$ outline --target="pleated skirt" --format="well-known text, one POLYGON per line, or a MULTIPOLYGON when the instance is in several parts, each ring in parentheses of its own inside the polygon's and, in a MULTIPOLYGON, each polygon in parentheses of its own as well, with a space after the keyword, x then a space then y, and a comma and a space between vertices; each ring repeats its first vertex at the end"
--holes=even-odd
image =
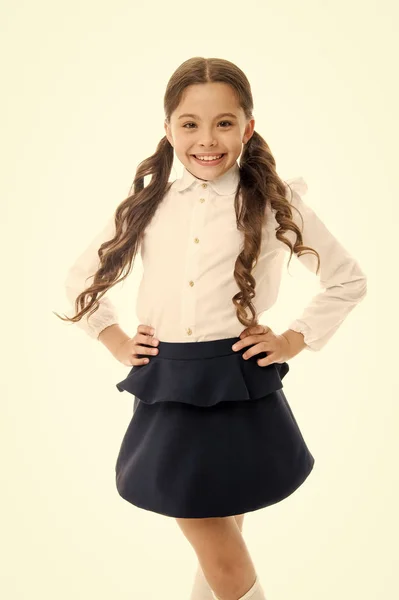
POLYGON ((200 342, 159 342, 157 356, 151 356, 148 364, 132 367, 126 378, 115 385, 120 392, 126 391, 134 396, 133 413, 122 441, 115 467, 117 491, 123 499, 140 508, 170 517, 187 518, 223 517, 255 511, 283 500, 301 486, 313 469, 314 459, 306 443, 284 393, 282 380, 289 371, 288 362, 276 363, 263 367, 257 364, 258 359, 266 356, 265 351, 246 360, 241 357, 248 346, 236 352, 231 348, 239 337, 200 342))

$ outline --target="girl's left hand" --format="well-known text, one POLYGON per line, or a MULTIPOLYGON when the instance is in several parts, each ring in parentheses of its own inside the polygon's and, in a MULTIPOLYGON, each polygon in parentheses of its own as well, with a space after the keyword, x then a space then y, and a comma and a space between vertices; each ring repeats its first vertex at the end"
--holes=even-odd
POLYGON ((240 336, 241 339, 233 345, 232 349, 236 351, 246 346, 252 346, 241 356, 245 359, 262 352, 267 352, 269 356, 257 360, 257 364, 264 367, 274 363, 282 363, 290 358, 290 345, 287 339, 282 335, 276 335, 269 326, 257 325, 253 327, 244 329, 240 336))

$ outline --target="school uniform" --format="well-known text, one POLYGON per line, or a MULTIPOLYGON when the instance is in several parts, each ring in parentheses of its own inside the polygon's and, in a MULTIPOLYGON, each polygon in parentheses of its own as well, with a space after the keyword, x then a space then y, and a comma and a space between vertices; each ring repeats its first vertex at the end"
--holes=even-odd
MULTIPOLYGON (((136 312, 139 323, 154 326, 159 352, 146 364, 132 367, 126 377, 116 384, 117 389, 133 396, 133 415, 123 438, 115 466, 116 486, 121 497, 138 507, 171 517, 192 518, 227 516, 250 512, 281 501, 300 487, 312 471, 315 460, 303 437, 283 390, 283 380, 289 371, 288 362, 276 363, 263 367, 256 363, 265 353, 258 354, 245 361, 242 357, 248 346, 235 353, 232 347, 245 327, 239 322, 231 299, 239 290, 233 275, 235 261, 243 246, 243 233, 237 230, 233 198, 239 181, 239 168, 236 164, 219 178, 205 182, 184 169, 182 177, 174 181, 165 195, 145 233, 140 248, 143 272, 137 298, 136 312)), ((320 351, 366 294, 367 279, 356 259, 350 254, 303 199, 307 186, 302 176, 285 181, 288 198, 304 219, 293 209, 293 218, 302 231, 303 243, 319 252, 321 264, 319 277, 322 290, 311 299, 300 315, 287 328, 303 333, 307 351, 320 351)), ((256 295, 253 301, 258 318, 276 303, 288 247, 274 236, 278 223, 272 210, 267 206, 260 256, 253 272, 256 282, 256 295)), ((72 305, 99 265, 98 247, 115 234, 114 216, 70 268, 65 282, 67 295, 72 305)), ((104 328, 119 322, 117 309, 106 294, 100 301, 100 307, 89 319, 84 318, 76 324, 95 340, 104 328)), ((307 254, 296 258, 314 273, 317 265, 317 257, 307 254)), ((289 230, 285 235, 294 244, 296 236, 289 230)))

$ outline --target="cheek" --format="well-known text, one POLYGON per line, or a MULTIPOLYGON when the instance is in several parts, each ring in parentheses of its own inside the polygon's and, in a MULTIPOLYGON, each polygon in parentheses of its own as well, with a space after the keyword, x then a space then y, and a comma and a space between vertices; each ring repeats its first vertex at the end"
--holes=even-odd
POLYGON ((187 137, 188 136, 176 135, 176 133, 173 137, 174 144, 175 148, 182 149, 186 148, 191 142, 190 141, 187 137))
POLYGON ((176 153, 181 156, 187 158, 185 159, 189 159, 191 154, 193 150, 193 143, 192 141, 184 140, 186 141, 181 141, 177 143, 176 142, 175 149, 176 153))
POLYGON ((180 141, 175 140, 174 148, 176 152, 177 153, 181 155, 183 154, 187 154, 189 149, 190 145, 186 143, 187 144, 182 143, 181 139, 180 141))

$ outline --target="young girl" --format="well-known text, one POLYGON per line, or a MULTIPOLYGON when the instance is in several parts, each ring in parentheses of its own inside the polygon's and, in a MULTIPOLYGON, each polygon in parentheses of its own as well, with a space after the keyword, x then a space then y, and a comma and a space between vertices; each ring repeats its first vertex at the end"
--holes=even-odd
POLYGON ((241 532, 244 514, 280 502, 300 487, 312 470, 315 462, 283 392, 282 380, 289 370, 288 361, 304 349, 315 351, 322 349, 366 293, 366 277, 355 258, 351 256, 302 198, 308 187, 302 177, 284 181, 277 174, 275 160, 265 140, 254 130, 253 103, 249 81, 240 69, 227 60, 196 57, 183 62, 169 80, 164 99, 165 133, 154 154, 139 165, 128 197, 117 208, 110 221, 68 271, 66 292, 77 313, 67 320, 79 324, 92 338, 100 340, 121 363, 133 366, 126 378, 115 387, 134 395, 133 412, 116 461, 116 486, 120 496, 137 507, 175 518, 200 560, 190 600, 264 600, 265 596, 241 532), (288 251, 319 277, 324 290, 314 296, 298 318, 281 335, 258 323, 259 315, 273 306, 278 296, 283 264, 288 251), (105 292, 130 274, 137 251, 141 251, 144 273, 138 293, 137 314, 141 323, 133 339, 119 328, 117 311, 105 292), (181 179, 168 182, 175 153, 185 168, 181 179), (146 175, 152 175, 147 186, 143 184, 146 175))

